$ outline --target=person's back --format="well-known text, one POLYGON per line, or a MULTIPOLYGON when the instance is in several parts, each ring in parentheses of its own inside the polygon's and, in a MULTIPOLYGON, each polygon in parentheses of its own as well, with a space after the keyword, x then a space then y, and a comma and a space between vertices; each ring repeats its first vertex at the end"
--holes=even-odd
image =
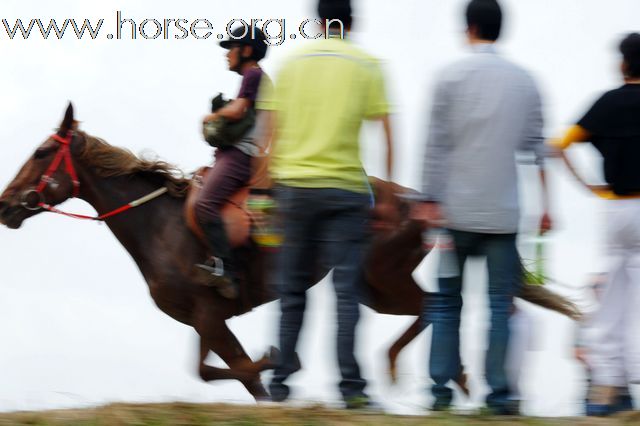
MULTIPOLYGON (((476 45, 472 55, 448 67, 443 71, 439 89, 446 92, 447 106, 447 121, 436 125, 445 126, 451 146, 448 168, 448 179, 441 181, 442 202, 450 228, 479 232, 515 232, 519 218, 517 177, 515 157, 516 151, 525 148, 542 149, 540 99, 534 81, 526 71, 505 59, 495 52, 493 45, 476 45)), ((425 169, 433 166, 427 163, 425 169)))
MULTIPOLYGON (((438 292, 434 293, 425 307, 425 317, 433 323, 433 329, 429 369, 433 382, 434 410, 448 409, 452 400, 452 391, 446 384, 457 377, 461 370, 459 333, 464 266, 469 256, 485 255, 488 272, 488 288, 491 319, 485 363, 486 378, 491 391, 486 400, 488 406, 495 414, 515 414, 519 410, 505 372, 506 352, 509 341, 509 320, 514 292, 521 280, 521 265, 515 243, 519 216, 515 151, 521 149, 535 151, 540 162, 543 150, 541 105, 537 90, 528 74, 495 53, 493 45, 499 37, 502 23, 502 10, 496 0, 471 0, 466 8, 467 34, 473 55, 447 68, 438 82, 434 96, 423 173, 423 203, 416 208, 414 216, 427 222, 428 226, 445 227, 453 242, 453 250, 441 251, 439 271, 438 292)), ((550 224, 545 204, 540 231, 549 230, 550 224)))
POLYGON ((618 196, 640 195, 640 177, 637 160, 640 155, 640 102, 640 85, 627 83, 621 87, 609 91, 600 98, 586 117, 581 120, 582 127, 589 128, 593 144, 603 156, 603 167, 605 181, 610 185, 613 193, 618 196))
POLYGON ((363 173, 360 159, 359 132, 363 119, 376 117, 387 112, 388 106, 378 83, 382 78, 378 62, 347 40, 337 37, 313 42, 290 57, 278 77, 275 96, 278 101, 278 141, 274 149, 272 160, 272 173, 275 180, 288 185, 304 187, 334 187, 361 192, 366 192, 366 177, 363 173))

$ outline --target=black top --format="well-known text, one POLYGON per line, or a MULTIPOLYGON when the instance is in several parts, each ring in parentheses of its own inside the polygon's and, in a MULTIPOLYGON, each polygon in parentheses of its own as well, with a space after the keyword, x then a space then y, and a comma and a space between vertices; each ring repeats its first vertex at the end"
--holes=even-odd
POLYGON ((619 88, 605 93, 591 108, 577 124, 584 128, 592 135, 591 142, 603 156, 604 162, 604 176, 607 183, 616 195, 625 195, 640 194, 640 84, 627 84, 619 88))

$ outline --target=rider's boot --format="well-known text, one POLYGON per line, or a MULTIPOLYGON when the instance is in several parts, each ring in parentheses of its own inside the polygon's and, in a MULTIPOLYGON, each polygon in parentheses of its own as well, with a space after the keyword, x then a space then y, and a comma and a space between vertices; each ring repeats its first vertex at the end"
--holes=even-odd
POLYGON ((214 254, 203 263, 195 265, 197 267, 208 274, 205 284, 216 288, 221 295, 229 299, 234 299, 238 297, 238 288, 231 249, 227 234, 222 221, 219 217, 214 220, 200 223, 202 229, 209 249, 214 254))

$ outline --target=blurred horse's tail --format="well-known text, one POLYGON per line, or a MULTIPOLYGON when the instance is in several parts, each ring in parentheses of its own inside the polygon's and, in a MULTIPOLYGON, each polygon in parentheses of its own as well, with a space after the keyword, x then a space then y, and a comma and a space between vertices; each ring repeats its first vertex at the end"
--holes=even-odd
POLYGON ((564 297, 549 290, 544 285, 535 285, 523 284, 520 287, 517 297, 534 304, 559 313, 564 315, 574 320, 578 320, 581 318, 582 314, 576 305, 564 297))

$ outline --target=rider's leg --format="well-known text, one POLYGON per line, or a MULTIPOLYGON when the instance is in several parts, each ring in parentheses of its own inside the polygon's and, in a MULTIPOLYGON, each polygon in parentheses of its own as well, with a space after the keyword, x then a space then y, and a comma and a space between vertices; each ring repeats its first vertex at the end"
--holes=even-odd
POLYGON ((237 293, 234 280, 234 262, 228 236, 225 229, 220 212, 231 196, 249 182, 251 173, 251 157, 235 148, 231 147, 224 149, 217 149, 214 166, 205 178, 199 199, 196 203, 195 208, 196 216, 204 233, 206 242, 213 257, 203 264, 197 265, 212 273, 212 284, 227 288, 228 292, 222 293, 228 297, 234 297, 237 293))

